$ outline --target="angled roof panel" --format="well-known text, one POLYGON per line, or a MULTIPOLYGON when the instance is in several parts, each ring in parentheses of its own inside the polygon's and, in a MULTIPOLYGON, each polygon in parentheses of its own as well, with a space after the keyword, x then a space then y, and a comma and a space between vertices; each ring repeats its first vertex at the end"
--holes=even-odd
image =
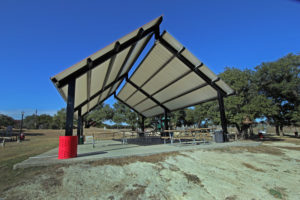
POLYGON ((223 88, 224 91, 226 91, 227 95, 233 94, 234 92, 234 90, 227 85, 223 80, 220 80, 215 83, 222 88, 223 88))
POLYGON ((177 98, 164 104, 167 107, 171 110, 175 110, 184 106, 184 105, 189 106, 189 105, 193 105, 198 102, 201 102, 214 97, 217 97, 217 91, 215 90, 210 86, 206 86, 204 87, 199 89, 185 95, 177 98))
POLYGON ((151 117, 159 115, 164 113, 164 108, 163 110, 160 106, 156 106, 154 107, 143 112, 142 112, 144 116, 149 117, 151 117))
POLYGON ((142 86, 145 82, 145 81, 159 70, 161 66, 163 66, 167 60, 169 60, 172 56, 172 54, 164 49, 164 47, 160 44, 154 44, 153 48, 150 51, 150 52, 142 62, 142 64, 133 74, 131 78, 131 80, 135 82, 138 86, 142 86))
POLYGON ((137 91, 129 98, 128 98, 126 102, 131 106, 136 105, 138 103, 139 103, 140 98, 141 99, 145 99, 146 97, 144 94, 139 91, 137 91))
POLYGON ((116 91, 117 88, 125 77, 151 38, 155 31, 157 31, 162 20, 162 17, 158 17, 140 28, 128 34, 111 44, 91 55, 87 58, 77 63, 71 67, 56 75, 51 78, 52 81, 65 101, 67 101, 67 97, 68 85, 70 81, 75 79, 75 100, 74 105, 75 111, 80 108, 84 109, 83 114, 90 111, 90 108, 94 108, 96 102, 96 105, 116 91))
POLYGON ((153 94, 155 92, 159 89, 165 86, 173 81, 178 79, 181 75, 188 72, 190 70, 182 64, 179 59, 175 57, 158 73, 141 88, 149 92, 149 94, 153 94))
POLYGON ((136 90, 133 86, 129 84, 125 84, 125 85, 118 94, 118 97, 123 100, 126 101, 128 97, 129 98, 136 90))
POLYGON ((101 67, 97 67, 91 70, 91 95, 93 95, 97 92, 102 89, 103 85, 103 81, 105 78, 106 73, 109 65, 110 60, 107 60, 107 61, 103 63, 101 67))
POLYGON ((154 95, 154 99, 155 98, 161 102, 164 102, 168 100, 169 99, 186 92, 190 90, 199 86, 200 84, 200 86, 206 82, 194 73, 189 73, 188 75, 181 79, 176 82, 158 93, 154 95), (168 94, 170 95, 165 95, 168 94))
POLYGON ((148 109, 154 106, 156 106, 156 103, 151 100, 152 99, 145 98, 145 100, 141 102, 137 105, 135 106, 136 110, 141 111, 147 110, 148 109))
POLYGON ((172 111, 211 100, 216 99, 218 95, 218 91, 223 94, 230 95, 233 91, 225 82, 221 80, 205 65, 173 37, 165 31, 162 36, 158 39, 151 49, 124 86, 117 96, 117 97, 144 116, 149 117, 155 116, 164 113, 165 110, 172 111))

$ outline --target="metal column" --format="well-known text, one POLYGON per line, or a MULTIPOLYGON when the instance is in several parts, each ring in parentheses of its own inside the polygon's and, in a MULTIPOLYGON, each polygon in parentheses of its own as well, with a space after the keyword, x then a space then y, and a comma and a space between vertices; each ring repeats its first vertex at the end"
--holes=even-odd
POLYGON ((73 123, 74 109, 75 91, 75 79, 73 79, 69 82, 68 87, 68 93, 67 102, 66 117, 66 121, 65 136, 72 136, 73 134, 73 123))
POLYGON ((168 124, 168 114, 167 110, 165 110, 164 115, 164 123, 165 127, 164 125, 165 130, 168 130, 169 129, 168 124))
POLYGON ((141 129, 144 134, 144 125, 145 117, 144 116, 140 116, 142 117, 141 129))
POLYGON ((80 140, 82 133, 81 134, 82 128, 82 120, 81 109, 82 108, 78 109, 78 117, 77 126, 77 130, 78 144, 82 144, 81 140, 80 140))
POLYGON ((80 133, 83 138, 83 132, 84 122, 83 124, 84 120, 84 117, 82 115, 81 120, 81 132, 80 133))
POLYGON ((219 107, 221 122, 222 129, 223 131, 223 136, 225 142, 226 140, 226 136, 224 136, 228 133, 227 130, 227 122, 225 114, 224 103, 222 94, 218 91, 218 99, 219 107))

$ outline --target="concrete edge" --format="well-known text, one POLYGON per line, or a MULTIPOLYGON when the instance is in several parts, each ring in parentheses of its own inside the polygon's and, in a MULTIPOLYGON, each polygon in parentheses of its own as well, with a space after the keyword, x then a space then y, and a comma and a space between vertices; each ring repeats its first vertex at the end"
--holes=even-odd
MULTIPOLYGON (((235 147, 239 146, 243 147, 250 146, 259 146, 263 143, 261 142, 249 142, 245 143, 237 142, 233 142, 228 145, 230 143, 214 143, 218 145, 219 146, 204 146, 200 148, 197 148, 197 146, 189 146, 192 148, 186 149, 182 149, 172 150, 160 152, 140 153, 141 154, 138 153, 134 155, 125 155, 106 157, 94 158, 93 161, 87 159, 75 160, 77 159, 56 160, 56 162, 50 163, 27 163, 25 162, 29 160, 28 159, 16 164, 13 166, 13 170, 19 169, 23 169, 33 167, 45 167, 62 164, 63 165, 74 164, 83 163, 87 163, 100 160, 111 159, 123 158, 137 156, 141 156, 139 157, 166 153, 184 151, 196 150, 211 149, 217 149, 236 146, 235 147)), ((172 144, 168 144, 166 145, 170 145, 172 144)))

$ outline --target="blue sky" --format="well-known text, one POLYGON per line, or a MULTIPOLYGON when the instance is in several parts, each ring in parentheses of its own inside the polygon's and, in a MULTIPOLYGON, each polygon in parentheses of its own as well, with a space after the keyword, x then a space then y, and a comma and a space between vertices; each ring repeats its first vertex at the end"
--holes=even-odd
MULTIPOLYGON (((292 0, 234 0, 186 1, 169 0, 161 1, 157 0, 117 1, 93 1, 89 0, 81 1, 74 0, 70 1, 61 0, 57 1, 4 0, 0 2, 0 59, 1 75, 0 82, 1 88, 0 113, 9 115, 17 119, 21 117, 21 111, 25 110, 25 115, 32 115, 37 108, 39 114, 44 113, 53 114, 58 110, 65 107, 65 103, 59 95, 49 78, 107 45, 119 38, 160 15, 164 17, 160 30, 167 30, 216 73, 222 72, 226 66, 251 69, 263 62, 273 61, 289 53, 300 53, 299 25, 300 15, 300 1, 292 0)), ((114 103, 111 98, 106 103, 114 103)))

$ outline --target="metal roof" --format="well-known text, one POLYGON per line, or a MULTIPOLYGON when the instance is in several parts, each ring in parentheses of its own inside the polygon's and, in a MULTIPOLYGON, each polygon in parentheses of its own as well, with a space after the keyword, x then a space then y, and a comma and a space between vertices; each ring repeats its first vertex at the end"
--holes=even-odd
POLYGON ((227 84, 218 77, 205 65, 199 60, 179 42, 166 31, 158 39, 130 78, 125 79, 128 81, 115 97, 145 117, 150 117, 162 114, 166 111, 172 111, 210 101, 218 98, 218 91, 224 96, 232 95, 234 92, 227 84))
POLYGON ((161 35, 159 35, 159 26, 162 21, 162 17, 159 17, 154 20, 116 41, 62 72, 52 77, 52 81, 65 101, 67 102, 68 98, 68 88, 72 88, 70 94, 72 97, 68 103, 76 112, 80 110, 82 115, 86 114, 113 94, 119 100, 144 117, 150 117, 162 114, 166 111, 172 111, 191 106, 212 100, 217 99, 219 94, 223 97, 233 94, 234 91, 223 81, 218 77, 179 42, 166 31, 161 35), (128 73, 153 35, 154 33, 156 41, 130 78, 128 78, 128 73), (127 81, 124 86, 117 95, 116 91, 124 79, 127 81))
POLYGON ((65 101, 67 101, 68 91, 68 86, 71 80, 75 79, 75 94, 74 111, 77 111, 80 107, 83 116, 113 94, 127 75, 129 71, 151 38, 154 32, 159 31, 159 26, 163 17, 159 17, 146 24, 104 48, 62 72, 50 78, 65 101))

